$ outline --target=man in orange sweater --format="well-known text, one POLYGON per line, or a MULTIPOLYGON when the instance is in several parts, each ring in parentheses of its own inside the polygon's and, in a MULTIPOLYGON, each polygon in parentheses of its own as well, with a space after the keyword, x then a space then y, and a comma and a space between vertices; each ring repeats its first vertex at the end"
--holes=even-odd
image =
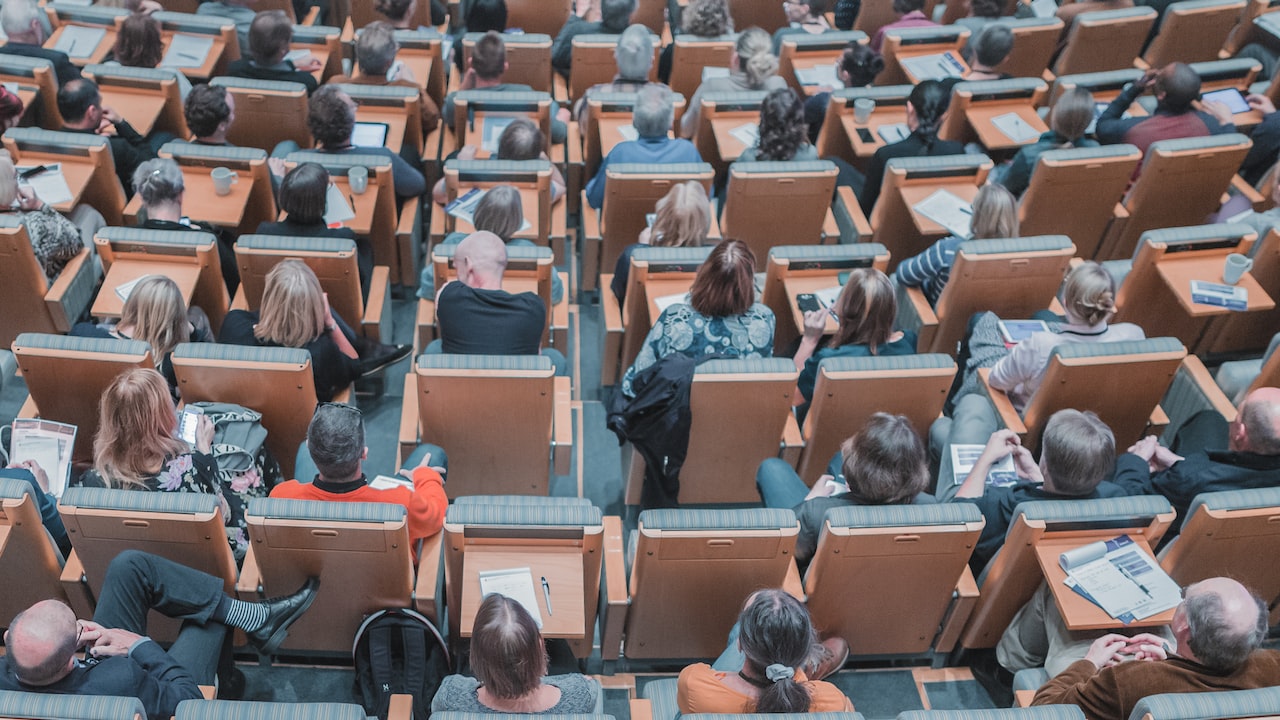
POLYGON ((279 483, 269 494, 274 498, 352 502, 376 502, 402 505, 408 510, 408 526, 411 544, 416 548, 418 540, 437 534, 443 526, 448 500, 443 487, 446 464, 443 450, 437 446, 423 444, 413 453, 399 473, 411 482, 394 483, 392 487, 380 488, 371 486, 363 473, 362 464, 368 455, 361 412, 353 406, 336 403, 322 403, 316 410, 308 428, 306 452, 300 452, 295 473, 303 479, 279 483))

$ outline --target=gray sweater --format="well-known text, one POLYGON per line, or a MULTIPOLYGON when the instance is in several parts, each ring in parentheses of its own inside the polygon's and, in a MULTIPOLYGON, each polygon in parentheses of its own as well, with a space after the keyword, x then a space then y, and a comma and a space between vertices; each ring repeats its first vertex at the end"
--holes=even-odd
MULTIPOLYGON (((542 714, 589 714, 595 712, 600 690, 598 682, 581 674, 546 676, 542 683, 559 687, 561 691, 560 701, 542 714)), ((443 680, 432 702, 432 712, 447 711, 493 713, 499 712, 484 705, 478 700, 477 692, 481 684, 476 678, 459 675, 450 675, 443 680)))

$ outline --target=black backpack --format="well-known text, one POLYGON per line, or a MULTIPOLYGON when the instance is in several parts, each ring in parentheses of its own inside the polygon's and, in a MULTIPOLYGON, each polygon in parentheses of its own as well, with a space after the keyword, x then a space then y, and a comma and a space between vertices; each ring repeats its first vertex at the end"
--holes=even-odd
POLYGON ((437 629, 426 617, 410 609, 387 609, 369 615, 358 628, 353 646, 356 691, 367 714, 387 720, 390 699, 393 694, 410 694, 413 698, 413 717, 417 720, 429 719, 431 702, 442 681, 452 670, 447 646, 437 629))

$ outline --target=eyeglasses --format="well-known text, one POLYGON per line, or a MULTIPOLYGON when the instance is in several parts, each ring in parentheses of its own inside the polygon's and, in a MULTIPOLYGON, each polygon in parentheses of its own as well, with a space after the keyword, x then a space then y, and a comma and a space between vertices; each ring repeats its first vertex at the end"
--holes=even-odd
POLYGON ((354 413, 357 417, 362 418, 362 411, 355 406, 343 403, 331 402, 318 402, 312 417, 319 412, 323 408, 334 408, 354 413))

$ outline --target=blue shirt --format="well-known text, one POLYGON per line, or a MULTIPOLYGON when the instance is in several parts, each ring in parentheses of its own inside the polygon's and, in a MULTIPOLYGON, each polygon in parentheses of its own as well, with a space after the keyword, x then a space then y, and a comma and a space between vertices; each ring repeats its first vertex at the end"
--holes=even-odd
POLYGON ((701 163, 702 159, 696 147, 688 140, 663 137, 642 137, 633 141, 625 141, 616 145, 603 161, 596 174, 587 185, 587 201, 592 208, 599 209, 603 206, 606 180, 606 170, 611 163, 661 163, 665 164, 686 163, 701 163))

